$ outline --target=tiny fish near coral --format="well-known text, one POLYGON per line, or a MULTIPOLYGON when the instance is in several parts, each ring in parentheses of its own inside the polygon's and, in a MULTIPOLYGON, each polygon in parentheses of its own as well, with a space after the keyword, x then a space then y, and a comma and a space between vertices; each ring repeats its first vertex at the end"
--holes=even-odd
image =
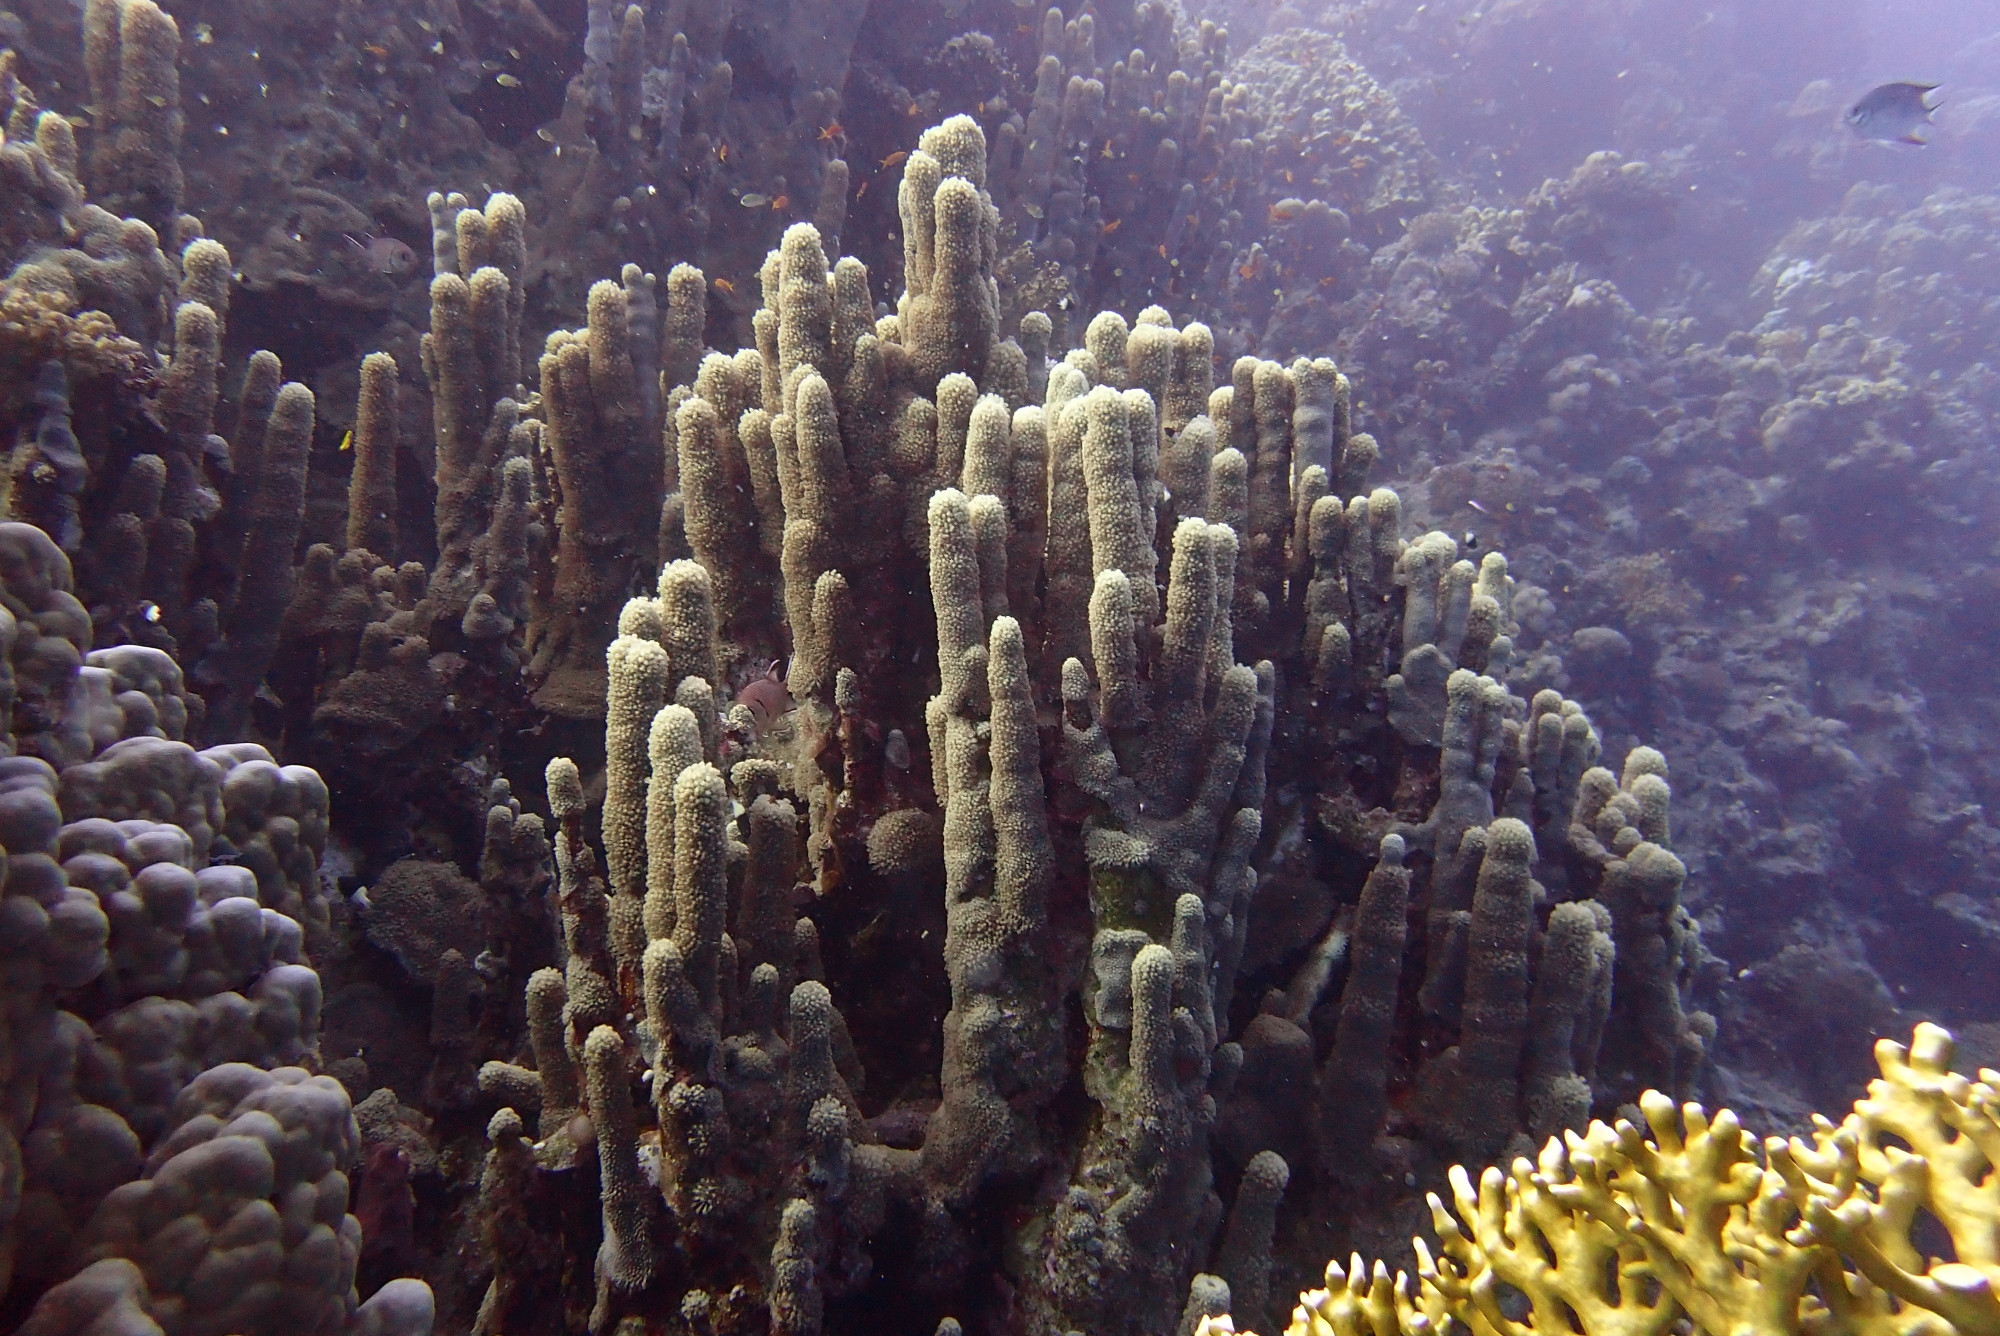
POLYGON ((400 277, 413 271, 417 261, 416 253, 412 247, 393 237, 355 236, 351 234, 343 234, 348 243, 356 249, 364 266, 374 272, 390 277, 400 277))

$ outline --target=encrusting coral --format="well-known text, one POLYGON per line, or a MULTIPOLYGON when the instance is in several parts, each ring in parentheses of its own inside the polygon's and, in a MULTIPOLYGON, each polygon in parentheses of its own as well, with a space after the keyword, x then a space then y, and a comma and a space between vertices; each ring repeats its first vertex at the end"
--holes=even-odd
MULTIPOLYGON (((1713 1113, 1650 1090, 1638 1101, 1645 1125, 1597 1123, 1550 1139, 1537 1158, 1485 1169, 1476 1182, 1463 1167, 1451 1172, 1452 1202, 1429 1198, 1439 1248, 1418 1239, 1416 1277, 1353 1261, 1328 1263, 1325 1288, 1301 1294, 1289 1336, 1416 1336, 1464 1327, 1475 1333, 1660 1333, 1686 1328, 1711 1336, 1757 1333, 1978 1333, 2000 1329, 2000 1257, 1994 1245, 2000 1200, 2000 1073, 1983 1068, 1975 1079, 1953 1072, 1951 1033, 1925 1022, 1907 1047, 1885 1039, 1875 1044, 1880 1076, 1839 1124, 1817 1117, 1809 1137, 1754 1139, 1728 1109, 1713 1113), (1948 1242, 1949 1258, 1928 1252, 1948 1242)), ((1201 1334, 1236 1331, 1229 1316, 1208 1316, 1197 1329, 1201 1334)))

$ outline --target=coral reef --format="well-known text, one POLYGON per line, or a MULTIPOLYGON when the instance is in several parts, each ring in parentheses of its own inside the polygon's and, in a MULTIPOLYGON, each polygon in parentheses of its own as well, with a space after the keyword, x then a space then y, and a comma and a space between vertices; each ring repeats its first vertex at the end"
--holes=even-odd
MULTIPOLYGON (((1901 1330, 1978 1331, 1993 1323, 1994 1134, 1991 1068, 1972 1079, 1954 1072, 1951 1033, 1925 1023, 1908 1047, 1881 1039, 1874 1050, 1881 1074, 1839 1125, 1819 1117, 1809 1137, 1754 1139, 1729 1109, 1713 1113, 1650 1091, 1639 1101, 1644 1127, 1626 1120, 1551 1139, 1535 1161, 1517 1157, 1509 1169, 1452 1170, 1452 1201, 1429 1199, 1439 1249, 1417 1240, 1418 1271, 1391 1277, 1381 1263, 1328 1263, 1325 1288, 1303 1293, 1288 1330, 1296 1336, 1377 1336, 1446 1330, 1563 1332, 1664 1331, 1682 1323, 1701 1333, 1901 1330), (1929 1227, 1950 1241, 1952 1257, 1926 1259, 1916 1240, 1929 1227)), ((1208 1315, 1196 1329, 1204 1334, 1236 1331, 1231 1317, 1208 1315)))
MULTIPOLYGON (((491 1258, 481 1326, 559 1319, 602 1329, 662 1295, 688 1313, 768 1304, 780 1326, 805 1331, 880 1280, 871 1249, 925 1259, 921 1304, 986 1303, 1004 1286, 1037 1322, 1143 1331, 1169 1324, 1208 1265, 1255 1297, 1292 1167, 1256 1135, 1264 1055, 1230 1039, 1272 770, 1322 793, 1312 812, 1288 797, 1295 876, 1335 858, 1417 873, 1400 891, 1434 922, 1420 952, 1434 1070, 1403 1070, 1358 1031, 1309 1087, 1448 1089, 1463 1078, 1486 1092, 1470 1115, 1434 1094, 1404 1131, 1439 1150, 1583 1116, 1599 1031, 1609 1023, 1652 1067, 1696 1079, 1707 1032, 1681 999, 1701 955, 1666 845, 1664 767, 1635 758, 1623 786, 1598 769, 1589 721, 1563 700, 1508 696, 1512 583, 1495 555, 1477 572, 1440 533, 1405 547, 1395 494, 1358 495, 1377 448, 1351 425, 1351 388, 1332 362, 1239 362, 1215 389, 1212 334, 1158 309, 1090 321, 1082 347, 1050 365, 1055 324, 1038 311, 1002 327, 1002 242, 1042 208, 990 193, 985 133, 963 115, 926 132, 902 168, 903 297, 879 317, 861 261, 830 262, 818 228, 795 224, 764 264, 754 350, 697 358, 706 284, 691 268, 670 274, 664 323, 643 270, 591 288, 586 328, 547 336, 536 394, 522 385, 528 220, 518 199, 432 196, 431 329, 421 343, 435 441, 435 560, 393 565, 397 452, 396 363, 378 354, 363 367, 344 553, 320 544, 291 572, 312 400, 260 354, 240 396, 271 424, 235 442, 213 520, 233 585, 197 679, 219 728, 271 691, 280 738, 329 765, 337 792, 426 752, 522 758, 501 740, 527 709, 603 727, 602 785, 560 756, 546 770, 558 874, 543 918, 540 833, 497 781, 472 798, 489 812, 477 885, 444 860, 395 862, 356 903, 399 980, 429 993, 430 1064, 418 1078, 371 1048, 334 1062, 361 1090, 376 1068, 440 1117, 472 1117, 471 1081, 517 1116, 494 1121, 477 1219, 493 1238, 550 1228, 510 1204, 573 1192, 558 1176, 595 1161, 600 1228, 491 1258), (906 980, 939 1029, 929 1074, 834 1004, 860 982, 854 943, 820 934, 883 895, 919 893, 941 867, 944 899, 893 932, 908 952, 940 928, 943 974, 906 980), (1537 861, 1577 904, 1578 947, 1542 950, 1527 1041, 1537 861), (1628 949, 1646 968, 1613 990, 1596 879, 1629 903, 1628 949), (1006 1198, 1030 1202, 1012 1264, 974 1246, 981 1219, 1006 1198), (588 1315, 547 1283, 550 1258, 597 1277, 588 1315), (1234 1129, 1222 1171, 1249 1184, 1226 1213, 1207 1139, 1219 1117, 1234 1129), (1393 775, 1351 773, 1356 728, 1388 748, 1393 775), (863 1100, 868 1067, 894 1072, 899 1089, 863 1100), (1063 1016, 1079 1004, 1084 1058, 1073 1065, 1063 1016), (1400 673, 1374 672, 1400 626, 1400 673), (657 598, 629 596, 658 560, 657 598)), ((318 949, 332 923, 317 877, 294 855, 326 838, 318 782, 228 747, 184 778, 223 798, 147 811, 226 838, 260 891, 318 949)), ((112 819, 148 758, 122 742, 76 770, 77 799, 112 819)), ((1336 963, 1321 951, 1264 1014, 1306 1041, 1336 963)), ((401 1218, 408 1150, 379 1140, 364 1180, 370 1217, 401 1218)), ((1404 942, 1391 941, 1343 1015, 1400 986, 1404 942)), ((1328 1131, 1318 1153, 1279 1135, 1323 1192, 1348 1168, 1328 1131)), ((1043 37, 1086 65, 1092 22, 1052 15, 1043 37)), ((215 328, 182 318, 167 386, 183 371, 215 328)), ((349 1044, 368 985, 346 983, 330 1028, 349 1044)), ((406 791, 409 809, 445 817, 465 799, 406 791)), ((1364 1149, 1380 1132, 1383 1112, 1348 1123, 1364 1149)))
MULTIPOLYGON (((860 262, 829 263, 818 231, 796 224, 766 262, 758 348, 709 357, 667 396, 679 483, 661 532, 694 554, 664 565, 655 596, 625 602, 607 648, 600 854, 585 769, 566 757, 548 765, 566 963, 529 981, 526 1061, 487 1063, 480 1087, 514 1111, 493 1123, 479 1214, 495 1229, 548 1230, 509 1214, 595 1150, 601 1229, 493 1258, 481 1327, 557 1320, 545 1257, 596 1276, 594 1303, 566 1317, 600 1331, 653 1304, 721 1323, 767 1303, 778 1329, 807 1331, 921 1258, 920 1304, 958 1303, 1004 1284, 1035 1325, 1149 1332, 1171 1325, 1208 1260, 1253 1299, 1267 1279, 1290 1150, 1318 1193, 1357 1183, 1388 1202, 1401 1187, 1387 1166, 1577 1125, 1617 1088, 1594 1083, 1600 1042, 1636 1077, 1694 1088, 1714 1027, 1685 1000, 1706 958, 1679 898, 1684 869, 1669 851, 1664 761, 1637 749, 1620 779, 1600 767, 1589 719, 1557 693, 1509 696, 1512 581, 1497 554, 1476 569, 1442 533, 1405 544, 1394 493, 1355 496, 1375 447, 1348 424, 1348 384, 1330 362, 1242 363, 1214 389, 1205 328, 1103 314, 1031 401, 1020 343, 1001 337, 984 136, 962 116, 927 133, 903 172, 908 286, 894 316, 869 317, 860 262), (1229 1038, 1273 766, 1320 789, 1292 875, 1344 856, 1366 871, 1377 958, 1333 997, 1336 961, 1318 951, 1239 1042, 1229 1038), (944 995, 915 993, 942 1029, 930 1079, 837 1002, 868 1002, 853 944, 821 932, 941 864, 944 995), (1299 1035, 1316 1136, 1280 1128, 1269 1045, 1299 1035), (1027 1193, 1016 1264, 974 1251, 975 1221, 994 1201, 1027 1193), (1388 746, 1395 773, 1363 777, 1344 739, 1360 728, 1388 746), (1421 975, 1425 1017, 1406 1035, 1392 1017, 1406 967, 1421 975), (1244 1185, 1226 1212, 1207 1142, 1214 1125, 1244 1185), (1059 1018, 1078 999, 1084 1058, 1071 1067, 1059 1018), (895 666, 911 655, 935 665, 934 691, 895 666), (1404 903, 1429 918, 1405 962, 1404 903), (1069 1089, 1098 1109, 1082 1126, 1063 1111, 1069 1089), (1060 708, 1060 763, 1036 718, 1060 708), (1389 1089, 1415 1091, 1410 1116, 1388 1119, 1389 1089), (1536 868, 1565 902, 1543 913, 1536 868), (1333 1050, 1320 1071, 1311 1033, 1321 1024, 1333 1050), (1371 670, 1399 639, 1401 673, 1371 670), (878 1060, 904 1089, 880 1096, 878 1060), (763 667, 789 642, 785 673, 763 667)), ((929 911, 892 932, 911 952, 931 933, 929 911)))
MULTIPOLYGON (((1904 315, 1977 264, 1943 240, 1976 202, 1946 194, 1905 209, 1881 190, 1856 189, 1835 218, 1801 226, 1774 251, 1750 291, 1752 328, 1708 342, 1686 320, 1642 317, 1548 220, 1467 209, 1429 260, 1414 233, 1376 255, 1397 261, 1384 293, 1350 303, 1347 369, 1365 388, 1366 419, 1423 485, 1405 489, 1425 522, 1507 547, 1534 591, 1524 681, 1587 695, 1612 734, 1646 732, 1677 755, 1700 759, 1676 799, 1724 950, 1741 961, 1774 960, 1787 947, 1847 943, 1920 1004, 1955 1009, 1982 992, 1966 972, 1984 947, 1980 889, 1938 901, 1943 857, 1959 885, 1984 887, 1990 862, 1987 824, 1969 797, 1979 765, 1955 760, 1977 731, 1959 683, 1970 668, 1948 648, 1973 629, 1947 630, 1922 609, 1984 580, 1984 559, 1936 561, 1909 545, 1896 517, 1920 513, 1956 532, 1985 533, 1991 521, 1977 432, 1992 412, 1975 357, 1929 335, 1977 320, 1946 309, 1934 325, 1904 315), (1872 904, 1884 883, 1907 887, 1906 909, 1965 942, 1963 964, 1914 969, 1872 904), (1893 830, 1911 858, 1877 858, 1866 830, 1893 830), (1833 298, 1877 283, 1895 294, 1873 304, 1833 298)), ((1580 195, 1581 171, 1560 197, 1580 195)))
POLYGON ((347 1204, 357 1136, 344 1089, 293 1064, 315 1062, 323 991, 307 943, 324 943, 329 923, 317 871, 327 836, 328 792, 309 768, 277 766, 261 745, 240 742, 198 751, 177 737, 188 721, 180 669, 160 651, 133 645, 94 650, 65 556, 42 531, 12 521, 0 527, 10 627, 71 624, 67 655, 53 655, 33 636, 12 637, 11 682, 36 689, 39 709, 16 711, 4 767, 7 1091, 0 1152, 12 1173, 0 1234, 7 1303, 28 1331, 85 1331, 112 1319, 132 1329, 427 1333, 432 1313, 429 1288, 408 1280, 358 1306, 353 1279, 362 1237, 347 1204), (35 731, 39 712, 61 721, 53 732, 35 731))
MULTIPOLYGON (((712 1332, 894 1330, 1154 1333, 1268 1319, 1305 1259, 1398 1249, 1429 1196, 1444 1243, 1409 1284, 1343 1269, 1301 1322, 1597 1329, 1990 1326, 1971 1276, 1983 1188, 1922 1187, 1961 1257, 1923 1274, 1902 1142, 1936 1166, 1991 1092, 1946 1076, 1930 1029, 1855 1117, 1760 1160, 1716 1098, 1777 1129, 1842 1098, 1853 1073, 1835 1052, 1925 1006, 1990 1016, 1994 925, 1979 693, 1946 688, 1990 640, 1984 312, 1945 276, 1980 274, 1987 198, 1863 189, 1783 239, 1748 286, 1738 333, 1668 304, 1658 262, 1693 171, 1682 157, 1593 152, 1511 198, 1444 157, 1434 97, 1365 12, 1340 41, 1282 11, 1238 57, 1224 28, 1162 4, 1061 9, 485 3, 209 24, 120 0, 46 22, 35 0, 23 40, 0 58, 0 426, 10 441, 0 573, 9 972, 0 1172, 6 1315, 31 1330, 712 1332), (1917 980, 1909 928, 1960 943, 1935 982, 1917 980)), ((1548 18, 1535 4, 1489 19, 1440 4, 1496 50, 1548 18)))

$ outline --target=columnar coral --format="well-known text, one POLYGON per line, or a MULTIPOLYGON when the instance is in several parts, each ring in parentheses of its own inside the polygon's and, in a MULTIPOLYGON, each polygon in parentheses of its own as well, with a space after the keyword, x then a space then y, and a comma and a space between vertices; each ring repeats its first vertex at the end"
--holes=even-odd
MULTIPOLYGON (((20 514, 113 516, 81 602, 58 569, 59 549, 13 535, 9 641, 22 785, 92 814, 59 829, 62 885, 18 859, 50 923, 82 926, 49 958, 88 975, 106 1115, 69 1111, 37 1129, 34 1218, 74 1236, 142 1147, 185 1126, 176 1100, 204 1067, 311 1062, 318 978, 302 963, 341 927, 316 856, 324 845, 328 792, 245 745, 195 751, 201 708, 173 672, 142 654, 76 666, 97 624, 153 623, 205 650, 216 720, 263 727, 405 814, 357 833, 366 867, 487 819, 479 888, 428 847, 356 898, 371 940, 407 947, 401 892, 419 865, 484 914, 393 966, 430 990, 433 1059, 423 1096, 449 1131, 478 1096, 509 1110, 489 1121, 477 1227, 493 1250, 480 1331, 559 1323, 604 1329, 677 1310, 688 1329, 841 1321, 842 1305, 888 1274, 955 1306, 1009 1296, 1022 1320, 1149 1333, 1264 1296, 1285 1194, 1388 1210, 1448 1152, 1494 1154, 1629 1095, 1622 1072, 1690 1089, 1707 1058, 1692 986, 1704 964, 1686 913, 1662 762, 1636 751, 1622 781, 1594 768, 1599 744, 1574 703, 1513 694, 1514 590, 1505 560, 1462 561, 1456 539, 1404 538, 1402 502, 1366 485, 1375 442, 1353 428, 1353 387, 1331 360, 1215 359, 1235 327, 1181 321, 1163 305, 1066 324, 1065 289, 1143 293, 1186 315, 1195 278, 1249 304, 1261 251, 1258 155, 1307 154, 1222 76, 1227 35, 1210 26, 1177 36, 1164 7, 1124 16, 1049 12, 1033 105, 927 131, 908 155, 896 199, 904 268, 892 315, 862 264, 836 255, 846 178, 829 94, 806 87, 786 163, 825 172, 815 224, 797 224, 764 262, 751 348, 706 353, 707 276, 676 265, 662 286, 636 264, 590 288, 575 332, 525 333, 531 273, 525 208, 501 195, 431 199, 430 329, 421 345, 431 395, 437 558, 428 570, 395 511, 397 366, 376 353, 363 364, 347 525, 291 568, 317 405, 253 358, 226 441, 215 429, 228 256, 174 219, 170 245, 82 211, 76 153, 54 121, 7 162, 72 229, 96 240, 37 275, 66 294, 126 264, 126 297, 173 290, 171 321, 135 311, 142 362, 171 341, 159 411, 167 436, 99 470, 69 376, 38 371, 20 514), (1259 887, 1316 888, 1326 902, 1302 933, 1252 956, 1259 887), (530 755, 545 771, 553 848, 494 775, 530 755), (48 1146, 103 1148, 104 1181, 52 1169, 48 1146), (1131 54, 1098 66, 1095 44, 1130 19, 1131 54), (68 491, 72 453, 104 476, 68 491), (79 894, 87 889, 111 924, 103 944, 79 894)), ((708 228, 719 182, 772 165, 727 161, 731 74, 713 16, 593 4, 582 71, 550 140, 568 151, 581 218, 667 257, 708 228), (662 189, 610 197, 621 176, 661 174, 662 189)), ((108 1253, 58 1303, 140 1312, 183 1278, 133 1273, 108 1253)), ((141 1, 91 6, 101 65, 114 7, 121 62, 159 75, 163 28, 141 1)), ((110 125, 139 158, 171 138, 166 120, 128 106, 110 125)), ((1385 161, 1364 227, 1383 223, 1409 194, 1409 160, 1385 161)), ((1340 230, 1325 202, 1272 204, 1272 220, 1340 230)), ((406 1288, 355 1321, 375 1329, 417 1310, 406 1288)), ((223 1185, 233 1213, 278 1201, 254 1182, 223 1185)), ((346 1230, 324 1172, 312 1180, 337 1246, 346 1230)))
MULTIPOLYGON (((1663 887, 1666 785, 1652 753, 1634 753, 1627 787, 1599 792, 1595 732, 1571 702, 1510 695, 1512 579, 1496 554, 1476 567, 1441 533, 1405 543, 1394 492, 1362 493, 1375 444, 1351 425, 1351 386, 1331 362, 1240 360, 1215 388, 1212 336, 1157 309, 1090 321, 1083 348, 1041 364, 1042 322, 1001 338, 984 138, 962 117, 925 134, 901 185, 908 285, 893 317, 871 317, 866 273, 798 224, 766 261, 757 348, 710 356, 663 400, 677 480, 659 532, 693 554, 664 564, 656 597, 624 601, 608 644, 602 864, 586 836, 584 772, 564 760, 549 769, 569 963, 528 990, 536 1070, 489 1063, 481 1085, 542 1118, 541 1164, 567 1165, 586 1114, 604 1190, 596 1327, 671 1290, 705 1312, 730 1277, 754 1273, 781 1326, 805 1331, 869 1277, 868 1242, 896 1208, 941 1292, 964 1283, 979 1211, 1024 1184, 1039 1194, 1014 1281, 1040 1321, 1144 1332, 1170 1325, 1223 1227, 1208 1132, 1225 1112, 1230 1167, 1258 1167, 1217 1264, 1256 1302, 1260 1249, 1297 1155, 1317 1193, 1343 1182, 1380 1193, 1398 1133, 1431 1152, 1502 1149, 1524 1133, 1582 1123, 1607 1025, 1663 1032, 1696 1073, 1703 1025, 1681 1002, 1700 949, 1663 887), (944 1009, 937 1103, 912 1131, 860 1117, 858 1056, 795 893, 819 902, 907 890, 925 866, 942 870, 944 1009), (1336 952, 1319 952, 1237 1043, 1229 1027, 1271 817, 1280 847, 1312 835, 1370 866, 1353 965, 1335 996, 1336 952), (1319 1108, 1285 1134, 1267 1069, 1296 1034, 1319 1108), (1664 944, 1649 979, 1612 988, 1618 934, 1664 944), (1409 1068, 1396 998, 1420 959, 1420 1066, 1409 1068), (664 1167, 656 1194, 640 1180, 643 1063, 664 1167), (1074 1073, 1098 1110, 1080 1141, 1065 1145, 1059 1098, 1074 1073), (1086 1056, 1073 1074, 1060 1024, 1072 992, 1081 1002, 1086 1056), (1271 796, 1270 769, 1319 786, 1318 808, 1271 796), (1309 1031, 1323 995, 1338 1029, 1316 1074, 1309 1031), (1044 753, 1039 714, 1059 709, 1061 754, 1044 753)), ((524 1285, 496 1277, 492 1302, 535 1303, 524 1285)))

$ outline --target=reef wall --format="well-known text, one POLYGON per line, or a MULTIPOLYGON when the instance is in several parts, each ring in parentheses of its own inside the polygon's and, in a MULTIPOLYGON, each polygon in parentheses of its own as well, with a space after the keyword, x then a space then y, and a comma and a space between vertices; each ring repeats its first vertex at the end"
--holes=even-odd
MULTIPOLYGON (((464 136, 370 147, 405 242, 339 197, 233 259, 187 204, 238 199, 179 82, 225 54, 264 60, 242 31, 188 37, 149 0, 93 0, 80 43, 92 123, 42 110, 8 54, 0 164, 0 422, 13 430, 1 562, 20 831, 2 833, 23 946, 9 1025, 7 1312, 39 1331, 546 1330, 1172 1332, 1227 1311, 1250 1324, 1324 1256, 1398 1249, 1451 1165, 1525 1155, 1654 1089, 1688 1101, 1716 1082, 1717 1006, 1758 1007, 1703 944, 1719 927, 1776 956, 1772 996, 1841 978, 1840 1024, 1885 1024, 1866 966, 1702 908, 1692 855, 1733 910, 1769 872, 1705 800, 1691 820, 1645 727, 1701 743, 1700 792, 1743 783, 1713 734, 1811 735, 1794 760, 1840 755, 1838 731, 1808 720, 1712 723, 1632 700, 1634 671, 1713 658, 1686 619, 1696 574, 1616 545, 1663 523, 1728 568, 1817 515, 1897 529, 1852 490, 1932 487, 1937 464, 1900 443, 1939 402, 1816 274, 1866 248, 1849 227, 1801 231, 1770 283, 1828 313, 1812 339, 1775 327, 1712 346, 1631 306, 1601 264, 1667 215, 1651 168, 1604 154, 1506 208, 1479 203, 1438 164, 1395 99, 1325 33, 1281 30, 1232 63, 1226 31, 1145 5, 960 34, 922 72, 962 74, 948 95, 909 92, 865 15, 590 7, 578 62, 510 180, 461 108, 417 113, 464 136), (304 344, 309 378, 263 349, 274 293, 367 314, 304 344), (1753 440, 1795 480, 1738 508, 1662 500, 1739 484, 1753 440), (287 245, 330 248, 341 262, 266 272, 287 245)), ((348 75, 408 80, 425 49, 404 29, 334 42, 348 75)), ((525 4, 460 22, 492 32, 554 24, 525 4)), ((455 75, 474 68, 453 27, 423 18, 455 75)), ((296 101, 304 64, 266 82, 296 101)))

